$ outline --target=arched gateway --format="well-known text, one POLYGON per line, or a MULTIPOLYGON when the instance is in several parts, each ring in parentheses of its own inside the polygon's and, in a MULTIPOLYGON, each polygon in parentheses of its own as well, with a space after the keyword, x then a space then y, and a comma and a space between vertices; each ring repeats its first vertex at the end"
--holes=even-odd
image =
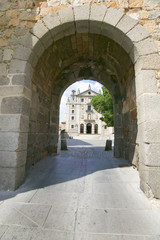
POLYGON ((6 97, 2 99, 1 107, 1 111, 4 121, 10 123, 10 128, 3 139, 1 155, 1 166, 0 170, 1 178, 1 188, 8 189, 15 189, 23 182, 25 174, 25 168, 30 166, 47 154, 56 153, 58 130, 59 106, 60 99, 65 89, 71 84, 78 80, 85 79, 90 79, 98 81, 108 88, 113 98, 114 108, 115 138, 115 146, 114 153, 116 157, 123 157, 138 167, 141 181, 141 187, 148 196, 152 193, 155 197, 160 198, 160 189, 159 185, 160 177, 160 157, 158 153, 160 146, 160 133, 156 129, 160 129, 160 95, 157 94, 157 81, 155 75, 155 70, 160 69, 160 58, 153 41, 146 30, 135 20, 117 10, 98 5, 83 5, 81 6, 69 7, 47 16, 38 21, 33 29, 22 38, 20 44, 15 51, 13 58, 9 67, 9 78, 13 81, 18 81, 22 83, 21 87, 16 89, 14 95, 10 94, 6 97))

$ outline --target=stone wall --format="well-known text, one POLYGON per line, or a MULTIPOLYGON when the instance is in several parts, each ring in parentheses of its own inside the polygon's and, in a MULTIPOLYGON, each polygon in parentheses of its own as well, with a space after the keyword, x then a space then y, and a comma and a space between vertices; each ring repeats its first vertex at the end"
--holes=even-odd
POLYGON ((159 17, 160 5, 159 0, 145 0, 85 1, 45 0, 41 1, 21 0, 14 1, 0 0, 0 93, 0 121, 1 125, 0 146, 0 181, 3 189, 16 189, 23 181, 25 170, 25 159, 28 151, 27 167, 31 166, 42 157, 56 149, 58 124, 59 102, 64 89, 72 83, 83 78, 87 78, 97 80, 109 88, 114 100, 116 144, 115 155, 125 158, 139 166, 141 181, 141 186, 148 196, 153 195, 160 199, 158 184, 160 177, 159 171, 160 163, 158 159, 158 152, 154 156, 154 152, 160 144, 160 135, 157 130, 160 125, 159 115, 160 67, 159 54, 154 44, 154 41, 160 52, 160 22, 159 17), (155 137, 149 132, 156 132, 155 137), (150 32, 150 36, 144 29, 145 28, 150 32), (138 164, 138 151, 140 160, 138 164), (137 133, 137 123, 138 125, 138 136, 137 133), (121 12, 113 9, 119 9, 121 12))

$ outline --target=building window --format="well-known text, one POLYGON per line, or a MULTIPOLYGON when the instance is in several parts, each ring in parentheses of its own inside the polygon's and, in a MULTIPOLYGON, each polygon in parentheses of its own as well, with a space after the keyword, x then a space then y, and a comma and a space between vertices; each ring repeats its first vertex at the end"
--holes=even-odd
POLYGON ((72 110, 72 113, 74 113, 74 110, 72 110))
POLYGON ((89 90, 88 94, 90 95, 91 93, 89 90))
POLYGON ((74 101, 74 97, 72 97, 73 102, 74 101))
POLYGON ((81 102, 84 102, 84 99, 82 97, 81 102))
POLYGON ((91 120, 91 114, 88 114, 88 120, 91 120))
POLYGON ((74 128, 74 125, 71 125, 71 128, 74 128))
POLYGON ((84 133, 84 124, 80 124, 80 133, 84 133))
POLYGON ((84 115, 83 116, 82 114, 81 119, 84 119, 84 115))
POLYGON ((107 129, 107 125, 106 126, 105 124, 104 129, 107 129))
POLYGON ((74 120, 74 116, 72 116, 71 119, 74 120))
POLYGON ((91 105, 88 105, 88 111, 92 110, 91 109, 91 105))
POLYGON ((72 108, 74 108, 74 105, 72 105, 72 108))
POLYGON ((98 124, 95 124, 94 129, 94 133, 97 134, 98 134, 98 124))

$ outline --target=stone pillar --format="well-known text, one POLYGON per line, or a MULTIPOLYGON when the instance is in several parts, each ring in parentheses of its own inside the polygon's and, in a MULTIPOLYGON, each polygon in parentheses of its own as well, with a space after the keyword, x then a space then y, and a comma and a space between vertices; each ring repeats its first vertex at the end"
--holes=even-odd
POLYGON ((160 103, 160 95, 149 93, 151 94, 142 94, 139 98, 138 96, 139 118, 138 127, 139 131, 138 135, 139 147, 139 162, 140 182, 140 186, 147 196, 150 197, 160 198, 160 161, 160 107, 159 109, 160 103))
POLYGON ((86 126, 87 126, 84 122, 84 134, 86 134, 86 126))
MULTIPOLYGON (((2 98, 1 105, 0 124, 1 128, 0 139, 0 189, 8 190, 14 190, 22 184, 24 180, 25 174, 25 169, 27 150, 27 144, 29 123, 30 97, 30 91, 27 87, 21 86, 5 86, 0 88, 0 94, 2 98)), ((22 75, 15 75, 11 77, 12 83, 14 79, 22 79, 25 77, 22 75)))
POLYGON ((91 131, 93 135, 94 133, 94 124, 90 124, 92 125, 92 131, 91 131))
POLYGON ((114 107, 114 132, 115 136, 114 141, 114 156, 118 158, 120 157, 124 157, 124 149, 123 134, 122 119, 122 115, 121 111, 122 107, 121 108, 121 103, 119 100, 119 103, 115 104, 114 107))

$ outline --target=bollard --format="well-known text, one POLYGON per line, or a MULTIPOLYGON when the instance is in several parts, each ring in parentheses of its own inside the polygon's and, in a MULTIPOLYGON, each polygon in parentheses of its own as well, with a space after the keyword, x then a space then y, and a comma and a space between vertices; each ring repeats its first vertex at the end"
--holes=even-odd
POLYGON ((61 133, 61 150, 69 150, 67 148, 67 144, 65 136, 65 131, 62 130, 61 133))
POLYGON ((105 152, 106 151, 112 150, 112 140, 106 140, 105 152))

